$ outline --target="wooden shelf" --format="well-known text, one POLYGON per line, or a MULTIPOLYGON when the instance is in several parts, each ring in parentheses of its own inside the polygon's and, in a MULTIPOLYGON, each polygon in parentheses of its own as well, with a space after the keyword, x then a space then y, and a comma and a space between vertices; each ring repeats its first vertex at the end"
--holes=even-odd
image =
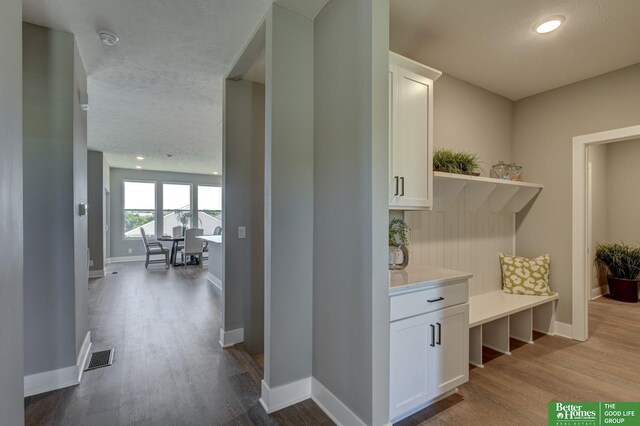
POLYGON ((521 211, 542 189, 544 185, 533 183, 503 180, 490 178, 438 172, 434 172, 434 207, 436 211, 446 211, 453 201, 464 191, 465 204, 468 211, 475 211, 489 198, 491 212, 499 212, 506 208, 515 213, 521 211))

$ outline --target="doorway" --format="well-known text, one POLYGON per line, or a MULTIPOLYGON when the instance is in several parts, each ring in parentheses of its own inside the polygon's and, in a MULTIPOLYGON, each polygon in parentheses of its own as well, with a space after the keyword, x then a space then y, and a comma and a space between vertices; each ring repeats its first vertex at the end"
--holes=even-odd
POLYGON ((588 303, 590 299, 592 284, 593 211, 592 204, 592 167, 589 160, 589 148, 611 143, 631 140, 640 138, 640 125, 573 137, 573 234, 572 289, 572 337, 577 340, 584 341, 588 339, 588 303))
POLYGON ((103 264, 106 270, 107 261, 110 259, 110 223, 111 225, 110 217, 111 213, 110 198, 110 191, 105 188, 104 191, 103 209, 104 207, 103 216, 104 220, 103 229, 103 264))

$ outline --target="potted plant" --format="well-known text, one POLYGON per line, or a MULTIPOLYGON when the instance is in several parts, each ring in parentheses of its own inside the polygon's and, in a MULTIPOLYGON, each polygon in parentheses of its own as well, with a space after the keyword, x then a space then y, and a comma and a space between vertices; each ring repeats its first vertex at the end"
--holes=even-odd
POLYGON ((409 257, 407 246, 409 245, 408 236, 409 227, 403 219, 395 218, 390 221, 389 226, 389 269, 404 269, 408 265, 409 257))
MULTIPOLYGON (((181 223, 183 228, 183 236, 184 234, 184 230, 186 230, 192 222, 194 217, 193 213, 190 211, 184 211, 176 210, 174 212, 176 216, 177 221, 181 223)), ((202 222, 199 218, 199 222, 201 223, 202 222)))
POLYGON ((479 155, 461 151, 456 151, 446 148, 439 148, 434 151, 433 158, 433 167, 434 171, 479 176, 481 171, 479 155))
POLYGON ((638 286, 640 271, 640 247, 632 247, 622 242, 620 243, 611 243, 605 244, 599 242, 596 246, 596 252, 595 261, 600 262, 606 266, 610 273, 607 278, 611 298, 615 300, 634 303, 638 303, 638 286))

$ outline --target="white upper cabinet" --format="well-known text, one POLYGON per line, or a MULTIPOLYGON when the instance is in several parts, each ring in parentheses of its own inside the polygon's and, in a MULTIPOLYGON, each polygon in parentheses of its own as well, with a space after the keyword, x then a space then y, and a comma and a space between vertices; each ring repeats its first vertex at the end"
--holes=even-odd
POLYGON ((430 209, 433 205, 433 182, 432 159, 433 131, 433 83, 442 73, 411 60, 390 52, 389 82, 390 140, 390 158, 389 202, 390 208, 403 210, 422 209, 430 209))

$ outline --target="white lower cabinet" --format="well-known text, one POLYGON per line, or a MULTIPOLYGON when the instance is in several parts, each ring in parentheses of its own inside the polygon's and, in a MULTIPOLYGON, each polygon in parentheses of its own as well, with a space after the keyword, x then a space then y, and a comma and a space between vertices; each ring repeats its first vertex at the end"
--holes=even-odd
POLYGON ((415 316, 390 322, 390 419, 394 421, 399 420, 429 405, 431 401, 465 383, 468 379, 468 303, 464 303, 415 316))

